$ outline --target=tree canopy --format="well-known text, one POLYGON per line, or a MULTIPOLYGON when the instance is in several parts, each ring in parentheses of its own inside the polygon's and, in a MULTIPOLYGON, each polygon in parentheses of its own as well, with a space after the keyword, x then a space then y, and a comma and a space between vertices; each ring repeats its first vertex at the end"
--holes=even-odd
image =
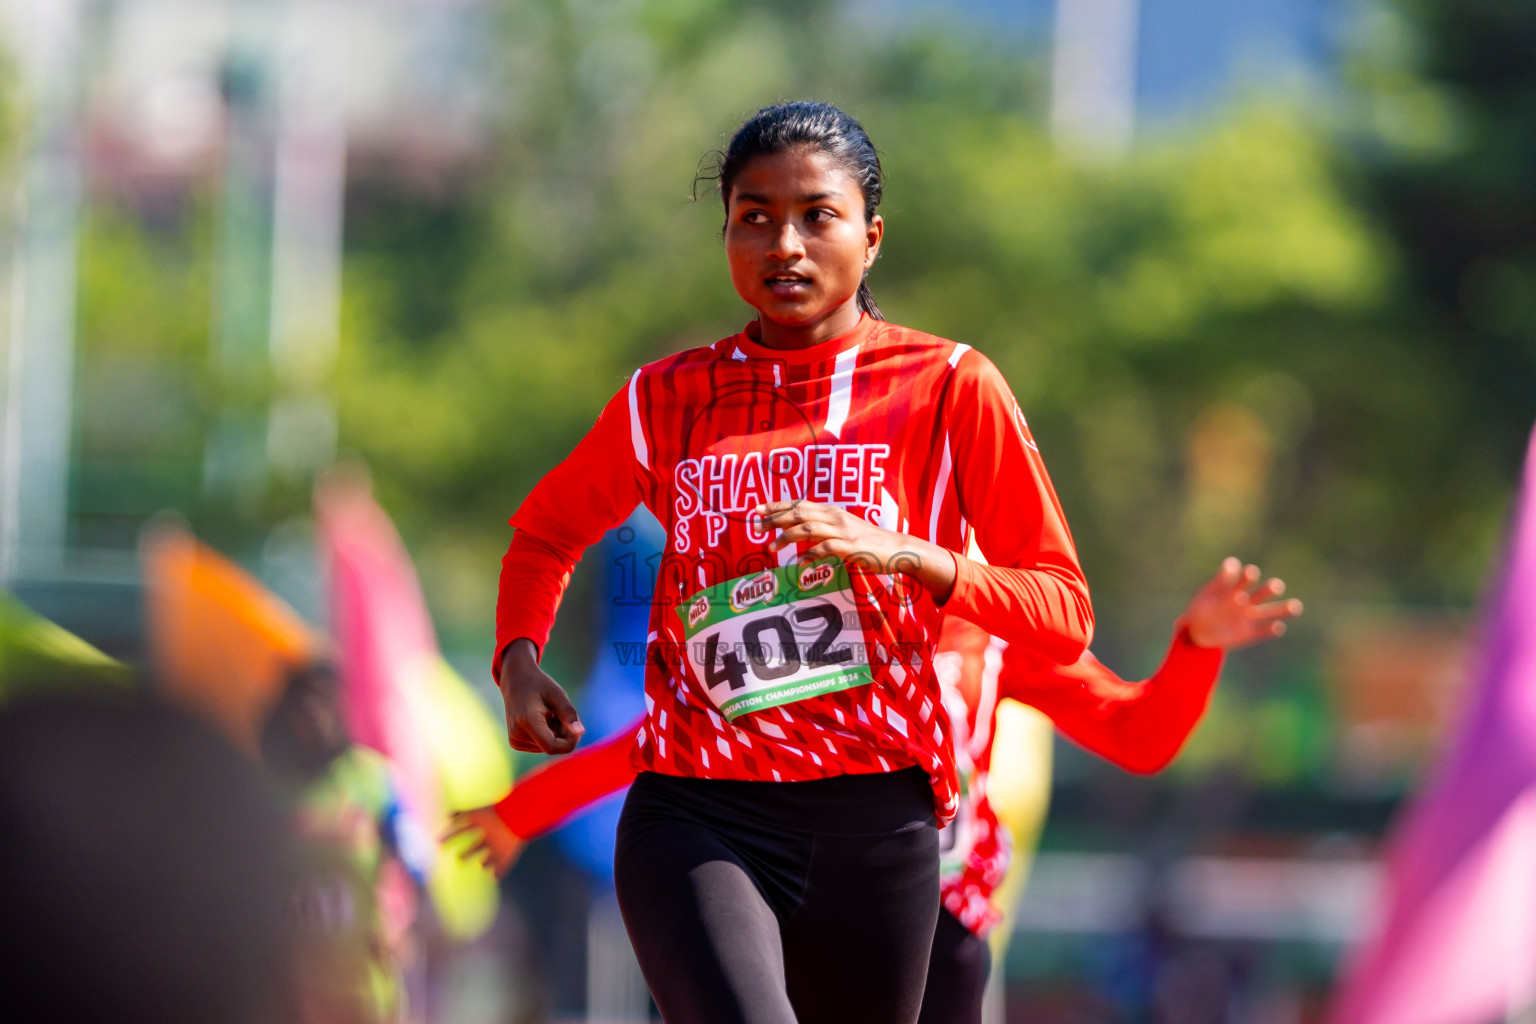
MULTIPOLYGON (((1039 55, 954 25, 874 29, 820 0, 640 0, 600 9, 573 0, 508 0, 487 43, 502 109, 483 168, 438 191, 364 168, 349 183, 342 350, 334 375, 343 450, 365 459, 421 564, 431 599, 449 629, 486 630, 507 517, 538 477, 567 452, 636 365, 735 331, 749 318, 726 275, 709 157, 747 113, 768 102, 813 96, 841 104, 865 123, 885 159, 887 237, 870 286, 892 320, 975 345, 999 365, 1018 393, 1060 492, 1100 609, 1102 643, 1159 636, 1185 593, 1230 551, 1283 575, 1318 609, 1333 601, 1468 606, 1481 589, 1536 401, 1536 212, 1528 185, 1536 156, 1533 14, 1516 0, 1402 0, 1365 28, 1338 81, 1311 93, 1242 97, 1195 123, 1151 128, 1123 161, 1075 161, 1058 152, 1045 129, 1039 55)), ((206 375, 208 206, 193 189, 176 218, 96 207, 83 246, 81 464, 107 468, 76 480, 82 496, 129 474, 124 395, 156 396, 157 438, 131 459, 159 474, 126 519, 161 496, 215 538, 231 510, 197 504, 197 451, 220 397, 206 375)), ((304 510, 303 487, 279 488, 247 519, 264 528, 304 510)))

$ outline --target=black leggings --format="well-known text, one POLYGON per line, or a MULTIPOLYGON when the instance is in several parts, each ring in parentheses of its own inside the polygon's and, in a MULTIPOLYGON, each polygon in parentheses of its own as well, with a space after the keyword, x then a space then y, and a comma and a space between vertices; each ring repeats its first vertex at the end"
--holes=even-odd
POLYGON ((939 907, 937 833, 929 784, 921 769, 788 783, 700 780, 641 773, 628 794, 617 831, 615 881, 620 908, 643 974, 666 1024, 916 1024, 939 907))
POLYGON ((935 933, 919 1024, 981 1024, 983 999, 991 963, 988 943, 971 932, 952 914, 946 910, 940 913, 935 933))

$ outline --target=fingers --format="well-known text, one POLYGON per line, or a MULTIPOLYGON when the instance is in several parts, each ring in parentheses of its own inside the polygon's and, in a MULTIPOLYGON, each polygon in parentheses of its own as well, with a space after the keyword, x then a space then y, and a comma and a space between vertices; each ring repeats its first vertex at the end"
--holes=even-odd
POLYGON ((450 820, 450 828, 440 836, 440 842, 446 842, 458 836, 479 830, 479 824, 464 812, 454 812, 450 820))
POLYGON ((1245 564, 1235 556, 1228 556, 1224 560, 1211 582, 1226 588, 1236 586, 1251 587, 1262 576, 1260 568, 1253 564, 1245 564))
POLYGON ((1251 614, 1257 621, 1291 619, 1300 615, 1303 610, 1302 602, 1295 599, 1284 601, 1259 605, 1254 605, 1251 614))
POLYGON ((1262 583, 1251 595, 1251 601, 1255 604, 1260 604, 1272 600, 1285 592, 1285 585, 1283 581, 1277 578, 1272 578, 1262 583))
POLYGON ((1234 626, 1235 632, 1227 646, 1235 649, 1278 637, 1286 633, 1288 629, 1287 621, 1301 614, 1302 604, 1299 600, 1291 600, 1253 606, 1248 609, 1241 623, 1234 626))
POLYGON ((823 541, 809 548, 798 556, 798 561, 802 563, 809 563, 833 556, 831 541, 823 541))
MULTIPOLYGON (((580 733, 575 732, 563 722, 552 702, 553 694, 546 694, 536 711, 523 720, 535 745, 534 751, 552 754, 568 753, 576 746, 580 733)), ((574 720, 575 711, 566 700, 565 706, 574 720)), ((584 730, 578 719, 574 724, 584 730)))
MULTIPOLYGON (((531 753, 547 753, 544 738, 536 728, 535 720, 542 717, 538 714, 525 714, 519 714, 516 727, 509 731, 509 743, 514 750, 531 753)), ((547 736, 549 732, 547 726, 543 731, 547 736)))
POLYGON ((461 862, 470 863, 480 854, 490 849, 489 845, 483 837, 458 852, 457 857, 461 862))
POLYGON ((544 724, 557 735, 571 740, 572 744, 586 731, 575 708, 562 688, 552 680, 547 679, 538 696, 543 706, 537 709, 533 719, 544 724))
POLYGON ((509 743, 514 749, 526 751, 536 749, 532 746, 534 742, 524 723, 525 713, 509 706, 507 710, 508 734, 509 743))
POLYGON ((832 532, 828 523, 817 521, 813 522, 803 522, 784 529, 769 544, 770 549, 775 550, 800 542, 826 539, 832 532))
POLYGON ((490 848, 482 859, 482 864, 490 870, 498 878, 504 877, 519 858, 523 844, 516 841, 510 841, 496 844, 490 848))
POLYGON ((1223 562, 1217 573, 1206 587, 1211 591, 1247 591, 1247 599, 1256 604, 1271 600, 1285 592, 1285 583, 1280 578, 1272 578, 1260 583, 1263 573, 1256 564, 1244 564, 1239 559, 1229 556, 1223 562))
POLYGON ((585 726, 580 720, 576 709, 562 691, 557 690, 546 697, 564 732, 573 737, 578 738, 584 734, 585 726))
POLYGON ((508 739, 513 749, 524 752, 565 753, 573 749, 586 730, 576 710, 558 684, 546 676, 509 706, 508 715, 509 722, 508 739))
POLYGON ((835 534, 837 527, 835 519, 821 506, 801 506, 789 509, 775 517, 763 516, 763 524, 771 529, 780 531, 768 542, 770 550, 777 551, 795 543, 824 539, 835 534))
POLYGON ((817 516, 820 506, 805 502, 779 502, 759 506, 757 514, 761 526, 776 529, 783 529, 809 521, 817 516))
POLYGON ((1243 563, 1237 558, 1229 556, 1223 560, 1217 571, 1197 592, 1197 598, 1202 595, 1217 599, 1226 599, 1242 588, 1243 563))
POLYGON ((798 500, 772 502, 759 505, 754 511, 765 524, 776 526, 803 521, 807 518, 823 513, 829 506, 820 503, 798 500))
POLYGON ((536 753, 543 752, 537 741, 526 727, 519 720, 517 725, 509 730, 508 737, 510 746, 515 750, 522 752, 536 753))
POLYGON ((557 722, 559 720, 541 717, 530 722, 530 730, 533 736, 535 745, 532 751, 553 754, 567 753, 575 748, 576 738, 565 734, 557 734, 551 726, 551 721, 557 722))
POLYGON ((1213 581, 1218 583, 1224 588, 1229 588, 1237 584, 1242 570, 1242 562, 1234 556, 1228 556, 1223 561, 1213 581))

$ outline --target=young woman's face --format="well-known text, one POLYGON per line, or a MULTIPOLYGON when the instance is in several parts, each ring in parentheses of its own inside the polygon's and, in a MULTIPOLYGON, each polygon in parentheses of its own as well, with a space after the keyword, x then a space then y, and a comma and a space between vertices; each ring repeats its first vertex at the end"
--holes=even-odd
POLYGON ((733 284, 739 295, 768 319, 788 328, 807 328, 853 305, 862 277, 877 255, 884 226, 879 216, 866 223, 864 201, 857 181, 846 169, 817 149, 802 146, 784 153, 754 157, 737 174, 728 197, 725 243, 733 284))

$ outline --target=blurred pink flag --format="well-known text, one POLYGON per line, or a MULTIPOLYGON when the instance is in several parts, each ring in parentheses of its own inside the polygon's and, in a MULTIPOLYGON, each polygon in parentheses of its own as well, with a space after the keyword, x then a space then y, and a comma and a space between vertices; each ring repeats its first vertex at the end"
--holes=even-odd
POLYGON ((467 940, 484 931, 494 918, 498 902, 494 877, 478 865, 461 860, 462 842, 446 848, 437 843, 449 809, 483 806, 503 797, 512 782, 504 735, 496 718, 443 658, 413 564, 390 519, 374 499, 363 471, 340 469, 329 474, 317 489, 316 506, 322 542, 329 560, 330 605, 352 738, 386 755, 395 786, 419 834, 401 838, 414 840, 441 927, 448 936, 467 940))
POLYGON ((421 827, 430 829, 439 817, 440 790, 437 769, 425 735, 415 719, 420 679, 439 654, 435 634, 411 560, 389 518, 374 500, 365 474, 343 470, 332 473, 316 490, 316 510, 323 545, 329 559, 331 627, 340 649, 340 672, 346 699, 349 729, 354 741, 386 755, 404 802, 421 827))
POLYGON ((1536 436, 1533 432, 1502 576, 1485 611, 1477 671, 1463 718, 1435 771, 1399 822, 1389 842, 1379 925, 1349 963, 1329 1015, 1330 1024, 1485 1024, 1516 1019, 1536 1001, 1536 436))

